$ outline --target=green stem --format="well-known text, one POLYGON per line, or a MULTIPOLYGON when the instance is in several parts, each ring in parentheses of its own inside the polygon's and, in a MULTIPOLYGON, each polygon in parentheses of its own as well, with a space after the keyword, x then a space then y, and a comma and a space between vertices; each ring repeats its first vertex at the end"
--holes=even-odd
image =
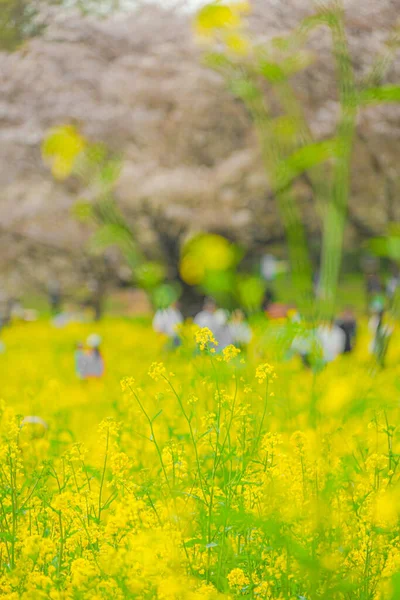
POLYGON ((100 488, 99 493, 98 514, 98 522, 100 523, 101 514, 102 510, 102 495, 105 477, 107 462, 108 458, 109 440, 109 429, 107 429, 106 445, 104 461, 101 480, 100 488))

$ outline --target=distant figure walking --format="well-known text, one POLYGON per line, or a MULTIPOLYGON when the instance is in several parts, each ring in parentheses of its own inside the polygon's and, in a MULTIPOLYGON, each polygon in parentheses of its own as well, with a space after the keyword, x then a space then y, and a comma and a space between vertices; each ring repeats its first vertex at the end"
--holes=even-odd
POLYGON ((57 315, 61 310, 61 290, 60 283, 54 279, 49 281, 48 288, 48 298, 51 311, 53 315, 57 315))
POLYGON ((353 350, 355 343, 357 331, 357 323, 355 315, 351 307, 346 307, 336 321, 336 325, 341 328, 345 335, 345 344, 344 348, 343 353, 349 353, 353 350))
POLYGON ((319 269, 318 269, 314 271, 312 280, 313 284, 313 289, 314 297, 318 299, 321 295, 321 274, 319 269))
POLYGON ((83 343, 79 341, 76 346, 75 355, 75 370, 76 374, 79 379, 85 379, 87 370, 88 356, 83 343))
POLYGON ((86 343, 86 349, 82 343, 77 344, 75 352, 75 369, 77 377, 82 380, 85 380, 93 378, 100 378, 104 375, 105 367, 104 360, 100 349, 101 341, 101 337, 95 333, 88 336, 86 343))
POLYGON ((366 293, 368 309, 370 309, 372 304, 377 301, 383 300, 383 285, 380 277, 377 272, 371 272, 367 274, 365 286, 366 284, 366 293))
POLYGON ((232 340, 228 325, 223 311, 217 310, 217 306, 214 300, 210 298, 206 298, 204 302, 203 309, 196 316, 194 320, 195 324, 202 328, 206 327, 210 329, 218 343, 218 351, 220 351, 232 343, 232 340))
POLYGON ((87 339, 87 345, 89 349, 88 356, 88 378, 100 378, 104 373, 105 369, 104 360, 102 354, 100 350, 101 341, 102 341, 100 336, 96 334, 91 334, 87 339))
POLYGON ((384 308, 379 308, 370 319, 369 324, 369 330, 374 335, 370 346, 370 351, 375 357, 380 367, 384 368, 388 348, 393 329, 385 320, 385 312, 384 308))
POLYGON ((396 305, 399 301, 398 294, 400 287, 400 274, 399 270, 396 266, 392 271, 392 273, 386 284, 386 293, 390 303, 390 305, 396 309, 396 305))
POLYGON ((99 278, 92 277, 87 284, 87 288, 89 292, 89 297, 86 303, 93 311, 93 317, 95 321, 99 321, 103 315, 104 304, 105 294, 105 285, 104 281, 99 278))
POLYGON ((180 344, 180 338, 176 328, 183 322, 183 317, 176 302, 173 302, 169 308, 157 310, 153 320, 153 328, 156 332, 164 335, 168 337, 168 344, 174 347, 178 347, 180 344))
POLYGON ((326 324, 320 325, 317 330, 317 338, 321 347, 322 353, 322 358, 324 363, 329 363, 335 360, 338 356, 344 352, 346 341, 346 337, 344 331, 338 326, 332 322, 326 324))
POLYGON ((275 303, 276 297, 276 296, 273 290, 270 286, 268 286, 265 291, 262 303, 262 310, 267 313, 269 309, 269 307, 275 303))
POLYGON ((228 325, 233 344, 237 347, 243 349, 247 347, 252 338, 252 332, 250 327, 245 320, 245 315, 240 309, 233 311, 230 321, 228 325))

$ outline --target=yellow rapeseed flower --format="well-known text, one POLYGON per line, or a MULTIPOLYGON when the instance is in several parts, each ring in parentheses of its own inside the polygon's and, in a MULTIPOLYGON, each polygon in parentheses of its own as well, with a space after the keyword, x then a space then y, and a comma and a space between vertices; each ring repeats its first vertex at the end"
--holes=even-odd
POLYGON ((218 344, 217 340, 214 337, 212 332, 209 328, 205 327, 200 329, 196 332, 195 337, 196 342, 199 346, 202 351, 206 349, 209 344, 214 344, 216 347, 218 344))
POLYGON ((267 379, 276 378, 276 375, 275 370, 273 366, 267 363, 263 363, 265 364, 262 364, 257 367, 255 376, 260 384, 262 383, 267 379))
POLYGON ((163 363, 161 362, 153 362, 150 367, 148 374, 154 381, 158 381, 161 378, 166 376, 166 369, 163 363))
POLYGON ((243 570, 239 568, 235 568, 229 573, 227 577, 229 584, 230 588, 242 588, 249 584, 249 578, 245 574, 243 570))
POLYGON ((224 348, 222 353, 224 361, 228 363, 235 358, 240 354, 241 350, 236 347, 233 345, 228 345, 228 346, 224 348))

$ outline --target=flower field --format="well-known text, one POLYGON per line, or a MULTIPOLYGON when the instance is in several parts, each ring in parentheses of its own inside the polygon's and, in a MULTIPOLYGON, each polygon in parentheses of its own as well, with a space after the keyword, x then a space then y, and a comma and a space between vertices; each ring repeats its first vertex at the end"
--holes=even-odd
POLYGON ((1 387, 0 508, 0 595, 10 599, 137 599, 183 600, 251 598, 270 600, 398 600, 400 596, 400 380, 398 332, 392 340, 386 370, 377 370, 367 352, 367 333, 362 331, 355 355, 341 357, 318 374, 304 369, 297 358, 284 358, 279 332, 257 332, 246 354, 229 346, 223 353, 213 352, 209 332, 185 326, 183 346, 169 353, 146 321, 106 320, 96 328, 103 339, 106 373, 100 381, 79 381, 74 374, 74 343, 92 331, 92 325, 80 324, 57 330, 44 322, 13 326, 4 333, 6 352, 0 356, 1 387), (26 416, 38 416, 48 424, 47 430, 39 423, 20 424, 26 416))

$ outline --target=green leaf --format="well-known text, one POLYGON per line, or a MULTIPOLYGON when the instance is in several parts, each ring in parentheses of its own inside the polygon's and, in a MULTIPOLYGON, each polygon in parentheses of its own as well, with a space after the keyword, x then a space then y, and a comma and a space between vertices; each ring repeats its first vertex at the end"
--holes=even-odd
POLYGON ((392 595, 390 600, 397 600, 400 596, 400 573, 397 573, 393 575, 392 580, 392 595))
POLYGON ((324 162, 329 159, 336 156, 337 150, 337 139, 330 139, 322 142, 318 142, 304 146, 291 155, 288 159, 281 161, 276 171, 276 182, 279 189, 287 185, 298 176, 309 169, 324 162))
POLYGON ((233 94, 245 101, 250 101, 254 100, 258 98, 260 94, 259 90, 255 84, 249 80, 244 78, 233 79, 230 83, 230 88, 233 94))
POLYGON ((392 222, 388 224, 387 228, 387 232, 389 236, 400 237, 400 223, 392 222))
POLYGON ((388 85, 386 86, 376 87, 367 89, 363 91, 360 95, 359 100, 361 105, 365 106, 370 105, 381 103, 392 103, 400 102, 400 85, 388 85))
POLYGON ((109 152, 108 148, 104 144, 100 143, 94 143, 86 147, 85 152, 78 166, 78 170, 84 174, 88 175, 91 171, 96 171, 107 161, 109 152))
POLYGON ((376 256, 388 258, 396 261, 400 260, 400 236, 390 236, 386 237, 380 237, 372 239, 369 244, 370 249, 376 256))
POLYGON ((116 246, 123 247, 126 243, 132 241, 127 231, 118 225, 112 224, 105 224, 98 229, 93 235, 90 242, 92 250, 101 250, 114 245, 116 246))
POLYGON ((281 64, 281 66, 286 76, 289 77, 302 70, 309 66, 313 62, 314 58, 312 54, 308 52, 299 52, 299 50, 296 54, 285 59, 281 64))
POLYGON ((239 276, 236 283, 237 291, 237 296, 241 304, 248 310, 255 310, 260 308, 264 296, 266 284, 260 277, 249 275, 251 276, 239 276))
POLYGON ((301 22, 300 29, 302 31, 307 32, 317 27, 322 26, 327 26, 331 28, 337 27, 339 19, 338 12, 333 9, 329 8, 325 8, 319 12, 306 18, 301 22))
POLYGON ((388 257, 394 260, 400 260, 400 237, 393 237, 395 236, 387 238, 387 242, 388 252, 388 257))
POLYGON ((73 216, 79 221, 83 222, 87 222, 93 218, 93 208, 92 204, 84 200, 80 200, 74 204, 71 211, 73 216))
POLYGON ((284 115, 271 121, 271 130, 273 133, 273 135, 283 143, 293 142, 298 134, 299 130, 299 124, 298 119, 294 116, 288 115, 284 115))
POLYGON ((172 283, 164 283, 155 287, 152 291, 152 299, 155 306, 160 309, 167 308, 174 302, 179 298, 181 291, 181 285, 177 282, 172 283))
POLYGON ((219 69, 228 68, 232 66, 231 62, 225 54, 221 52, 209 52, 204 56, 204 61, 207 66, 214 69, 219 69))
POLYGON ((120 176, 122 165, 121 161, 117 159, 113 159, 108 161, 101 170, 100 175, 100 180, 103 185, 107 186, 111 186, 116 183, 120 176))
POLYGON ((140 286, 146 289, 152 289, 159 285, 164 279, 166 275, 165 267, 161 264, 156 262, 148 261, 140 265, 136 270, 136 279, 140 286))
POLYGON ((377 256, 384 257, 386 257, 388 252, 387 242, 386 238, 382 237, 378 237, 380 238, 375 238, 369 241, 369 247, 371 251, 371 252, 377 256))
POLYGON ((260 61, 259 70, 262 75, 271 83, 278 83, 283 81, 287 78, 283 68, 279 65, 275 63, 265 60, 260 61))

